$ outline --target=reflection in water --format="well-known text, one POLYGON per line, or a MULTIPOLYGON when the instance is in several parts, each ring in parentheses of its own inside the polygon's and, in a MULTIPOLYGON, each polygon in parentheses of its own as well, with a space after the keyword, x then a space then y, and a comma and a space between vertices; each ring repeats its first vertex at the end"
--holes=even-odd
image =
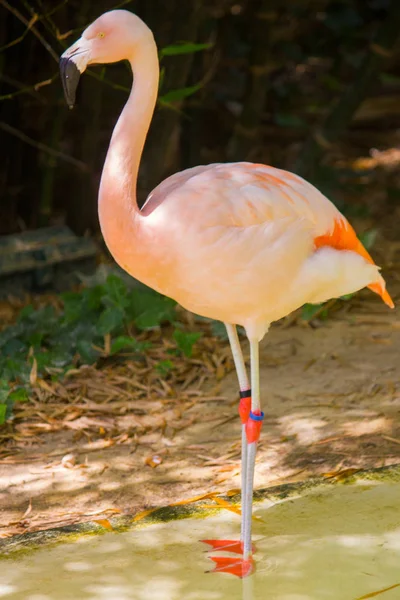
POLYGON ((226 573, 210 572, 217 564, 209 556, 229 554, 208 549, 196 540, 239 536, 240 519, 229 512, 204 519, 190 519, 145 527, 119 534, 108 532, 101 536, 80 538, 76 543, 66 543, 29 553, 0 563, 0 599, 13 600, 295 600, 352 600, 369 597, 378 590, 387 589, 384 600, 394 600, 399 597, 399 585, 400 538, 400 483, 392 484, 367 481, 353 486, 335 486, 316 490, 303 497, 293 498, 274 505, 257 506, 257 512, 264 520, 256 525, 254 535, 257 547, 255 574, 241 579, 226 573))
POLYGON ((242 579, 242 600, 254 600, 253 593, 253 588, 254 576, 249 576, 251 577, 246 577, 242 579))
MULTIPOLYGON (((250 576, 254 573, 255 565, 254 560, 251 556, 247 559, 243 559, 243 542, 239 540, 215 539, 205 539, 201 542, 211 546, 210 552, 225 552, 229 553, 229 556, 220 556, 222 555, 213 556, 209 555, 209 558, 216 564, 212 572, 224 573, 234 575, 241 578, 250 576)), ((254 553, 255 549, 254 544, 252 544, 252 552, 254 553)))

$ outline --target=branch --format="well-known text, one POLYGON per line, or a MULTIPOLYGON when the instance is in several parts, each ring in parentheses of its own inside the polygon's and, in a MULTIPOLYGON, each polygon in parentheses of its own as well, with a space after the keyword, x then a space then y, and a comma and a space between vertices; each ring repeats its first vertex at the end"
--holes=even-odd
POLYGON ((21 42, 26 36, 29 32, 33 26, 38 20, 38 17, 35 13, 31 19, 22 35, 1 47, 0 52, 2 52, 7 49, 21 42))
POLYGON ((81 170, 85 172, 89 172, 89 167, 85 163, 66 154, 60 151, 54 149, 40 142, 38 142, 27 136, 27 135, 4 122, 0 122, 0 128, 10 134, 18 138, 25 143, 57 158, 69 163, 81 170))
MULTIPOLYGON (((35 23, 41 20, 45 20, 50 22, 53 26, 54 30, 57 33, 55 26, 53 22, 50 18, 51 15, 57 11, 64 5, 69 1, 67 0, 62 0, 59 5, 58 5, 45 14, 39 15, 33 11, 33 9, 29 8, 32 16, 25 30, 22 35, 1 47, 0 52, 1 52, 23 41, 23 40, 29 32, 35 23)), ((57 34, 55 37, 57 38, 57 34)))
MULTIPOLYGON (((51 84, 55 79, 59 77, 58 71, 50 78, 29 86, 25 87, 21 87, 21 83, 17 86, 21 88, 16 92, 11 92, 11 93, 0 96, 0 101, 12 99, 24 93, 29 93, 33 91, 37 92, 40 88, 51 84)), ((0 77, 0 78, 6 80, 4 76, 0 77)), ((13 85, 17 85, 16 81, 13 85)), ((11 83, 11 80, 8 81, 11 83)))
MULTIPOLYGON (((66 4, 67 4, 68 0, 62 0, 59 4, 49 11, 46 12, 45 8, 43 4, 42 0, 37 0, 39 5, 43 12, 38 18, 43 24, 49 32, 54 37, 58 40, 57 33, 58 33, 57 28, 54 22, 50 16, 56 12, 66 4)), ((32 16, 35 14, 35 10, 24 0, 22 1, 26 9, 30 12, 32 16)))
POLYGON ((2 5, 18 19, 31 31, 50 54, 57 63, 59 62, 59 58, 57 54, 43 37, 37 30, 33 24, 40 18, 36 15, 33 15, 29 21, 16 9, 9 4, 6 0, 0 0, 0 5, 2 5))
POLYGON ((313 132, 305 143, 300 155, 294 165, 293 170, 300 175, 308 176, 312 173, 324 150, 329 149, 332 145, 348 127, 356 111, 367 95, 370 88, 379 74, 385 61, 392 56, 392 50, 399 36, 400 26, 400 0, 391 0, 391 2, 386 19, 379 28, 374 41, 371 45, 358 71, 358 75, 351 84, 347 86, 344 92, 320 126, 313 132))

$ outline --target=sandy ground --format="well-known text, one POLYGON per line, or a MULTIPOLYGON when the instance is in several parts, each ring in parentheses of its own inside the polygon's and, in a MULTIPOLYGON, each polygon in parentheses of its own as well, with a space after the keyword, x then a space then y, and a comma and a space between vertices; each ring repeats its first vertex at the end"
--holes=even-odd
MULTIPOLYGON (((256 486, 260 487, 307 478, 310 474, 324 474, 347 469, 389 465, 400 462, 400 379, 398 370, 400 351, 400 322, 397 311, 391 311, 366 292, 328 320, 318 322, 316 327, 307 326, 273 327, 262 345, 260 358, 263 405, 266 416, 258 453, 256 471, 256 486)), ((142 439, 142 444, 123 443, 111 445, 101 437, 90 444, 84 438, 77 441, 73 430, 63 430, 35 436, 31 446, 0 459, 0 535, 5 536, 85 520, 106 518, 110 514, 119 512, 132 514, 150 507, 166 504, 212 491, 224 492, 240 486, 240 423, 237 413, 237 385, 235 373, 232 371, 219 382, 207 382, 207 394, 198 398, 185 415, 187 426, 175 432, 153 433, 142 439), (148 463, 159 458, 163 461, 153 469, 148 463)))

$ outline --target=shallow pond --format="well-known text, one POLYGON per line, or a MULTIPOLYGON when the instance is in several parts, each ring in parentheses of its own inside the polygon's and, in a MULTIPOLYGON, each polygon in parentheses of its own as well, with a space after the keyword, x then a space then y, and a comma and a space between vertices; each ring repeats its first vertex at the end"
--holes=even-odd
POLYGON ((400 599, 400 484, 385 481, 361 480, 349 485, 335 485, 312 488, 284 500, 266 500, 256 505, 255 514, 261 519, 254 523, 256 574, 243 580, 228 574, 207 572, 214 566, 201 539, 238 537, 240 517, 223 509, 218 515, 159 523, 121 533, 108 532, 102 535, 78 537, 75 542, 66 542, 23 553, 0 560, 0 599, 19 600, 304 600, 358 600, 364 597, 391 600, 400 599))

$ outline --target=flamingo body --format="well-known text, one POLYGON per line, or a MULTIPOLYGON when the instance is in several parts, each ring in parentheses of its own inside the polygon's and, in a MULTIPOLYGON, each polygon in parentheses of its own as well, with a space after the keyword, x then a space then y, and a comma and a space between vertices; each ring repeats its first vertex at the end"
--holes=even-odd
POLYGON ((376 267, 357 239, 349 223, 331 202, 309 183, 294 174, 268 166, 244 162, 195 167, 173 175, 164 181, 151 193, 141 211, 141 225, 163 250, 163 257, 158 259, 156 269, 152 263, 127 265, 127 269, 135 278, 139 267, 141 281, 173 298, 186 309, 206 317, 241 325, 261 339, 270 323, 279 319, 306 303, 319 302, 353 292, 373 282, 378 286, 380 294, 385 294, 385 284, 376 267), (334 238, 339 226, 342 234, 334 238))

